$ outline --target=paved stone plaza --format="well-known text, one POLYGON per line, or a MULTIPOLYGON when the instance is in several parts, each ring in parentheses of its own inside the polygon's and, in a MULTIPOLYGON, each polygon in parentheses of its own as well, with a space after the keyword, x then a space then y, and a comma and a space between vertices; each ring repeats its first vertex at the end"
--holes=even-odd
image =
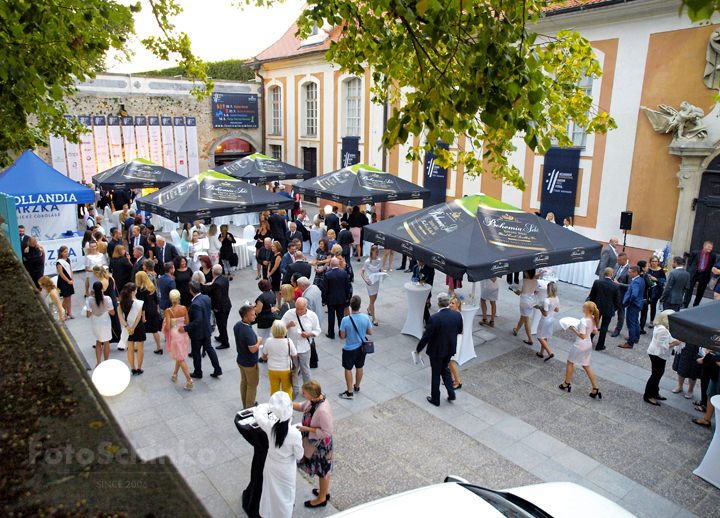
MULTIPOLYGON (((583 370, 576 370, 570 395, 556 388, 564 379, 565 360, 572 343, 568 334, 559 330, 550 345, 556 357, 547 363, 534 356, 540 344, 530 348, 509 331, 517 323, 518 299, 502 282, 495 329, 479 326, 479 314, 473 328, 477 358, 461 366, 462 387, 454 404, 443 398, 440 408, 429 405, 430 368, 413 365, 410 354, 418 340, 400 334, 406 315, 407 300, 402 285, 410 279, 409 274, 394 270, 380 290, 377 306, 380 326, 373 329, 377 352, 367 359, 361 391, 350 401, 337 398, 346 387, 340 362, 342 340, 317 339, 321 365, 313 373, 331 402, 334 416, 335 466, 330 485, 331 500, 326 508, 311 510, 302 505, 318 482, 298 474, 295 516, 321 517, 380 497, 442 481, 447 474, 458 474, 473 483, 495 489, 553 481, 573 481, 606 496, 640 517, 716 517, 720 508, 720 491, 692 474, 706 451, 713 431, 693 425, 690 418, 701 416, 683 396, 670 393, 677 381, 669 366, 660 388, 668 400, 659 408, 642 402, 642 393, 649 374, 649 361, 645 352, 651 334, 645 335, 633 351, 616 348, 623 340, 608 337, 608 349, 592 356, 603 400, 589 399, 590 384, 583 370)), ((110 409, 144 460, 168 454, 214 518, 244 516, 239 500, 249 478, 252 450, 237 431, 232 420, 241 406, 234 340, 230 349, 217 352, 224 372, 220 380, 204 376, 189 393, 170 381, 174 363, 167 355, 154 355, 154 339, 145 343, 144 375, 133 378, 126 392, 108 400, 110 409)), ((96 362, 90 323, 81 314, 83 287, 79 288, 73 300, 74 319, 66 324, 91 366, 96 362)), ((236 310, 259 295, 254 269, 239 270, 230 285, 233 306, 229 329, 240 319, 236 310)), ((561 316, 581 316, 580 308, 589 290, 560 283, 561 316)), ((360 273, 361 264, 353 260, 355 293, 363 297, 363 312, 368 298, 360 273)), ((258 401, 270 398, 266 366, 262 364, 258 401)), ((437 274, 433 295, 445 289, 443 274, 437 274)), ((111 358, 126 360, 126 354, 111 346, 111 358)), ((465 285, 457 294, 467 295, 472 285, 465 285)), ((207 358, 203 365, 206 375, 211 371, 207 358)), ((401 264, 397 253, 394 268, 401 264)), ((230 230, 241 237, 241 229, 230 230)))

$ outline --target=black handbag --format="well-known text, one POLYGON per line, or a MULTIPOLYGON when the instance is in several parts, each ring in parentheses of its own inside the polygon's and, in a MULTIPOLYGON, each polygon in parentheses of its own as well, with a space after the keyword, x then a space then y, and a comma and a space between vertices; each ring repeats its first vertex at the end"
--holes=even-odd
POLYGON ((239 263, 239 258, 237 254, 234 251, 230 257, 229 262, 231 267, 237 267, 239 263))
MULTIPOLYGON (((374 342, 368 340, 366 335, 361 343, 361 350, 366 354, 370 354, 374 353, 374 342)), ((348 317, 359 336, 359 331, 350 314, 348 317)))
MULTIPOLYGON (((311 351, 309 364, 310 368, 318 368, 318 363, 319 359, 318 357, 317 350, 314 338, 311 340, 309 340, 310 346, 311 351)), ((301 322, 301 317, 297 316, 300 327, 302 332, 305 332, 301 322)))

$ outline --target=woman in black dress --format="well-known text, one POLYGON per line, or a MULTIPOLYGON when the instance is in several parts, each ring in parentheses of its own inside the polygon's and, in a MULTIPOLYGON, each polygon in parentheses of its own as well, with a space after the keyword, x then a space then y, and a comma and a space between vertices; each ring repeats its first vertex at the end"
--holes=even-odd
POLYGON ((152 334, 156 343, 156 347, 155 354, 163 354, 160 342, 159 333, 161 329, 162 319, 158 310, 159 298, 154 285, 150 280, 146 272, 140 270, 136 275, 136 282, 138 289, 136 296, 137 299, 143 301, 143 309, 145 329, 146 334, 152 334))
POLYGON ((258 331, 257 335, 263 339, 263 343, 266 343, 270 333, 272 325, 275 320, 274 312, 278 311, 276 304, 276 298, 272 290, 270 280, 264 279, 258 282, 258 288, 263 293, 255 300, 256 322, 258 331))
MULTIPOLYGON (((98 265, 92 268, 93 275, 103 284, 103 295, 111 298, 113 305, 114 315, 111 315, 111 319, 112 337, 109 343, 119 343, 121 338, 122 329, 119 318, 118 311, 118 301, 117 297, 119 292, 116 288, 116 282, 102 265, 98 265)), ((119 348, 120 351, 125 349, 119 348)))
POLYGON ((257 271, 258 271, 256 279, 257 280, 261 279, 261 274, 262 262, 259 256, 260 252, 264 247, 264 242, 265 238, 271 237, 269 225, 268 221, 264 219, 260 221, 260 225, 258 230, 255 235, 256 244, 255 242, 256 253, 257 271))
POLYGON ((28 241, 28 245, 23 252, 22 257, 24 266, 35 284, 38 290, 40 290, 39 279, 44 276, 45 254, 44 250, 34 237, 30 237, 28 241))
POLYGON ((648 274, 650 279, 654 284, 651 289, 649 299, 650 321, 649 327, 653 327, 657 309, 657 304, 661 296, 665 286, 666 280, 666 276, 664 271, 660 264, 659 258, 655 256, 651 256, 649 263, 648 274))
POLYGON ((228 232, 228 225, 220 225, 221 234, 218 238, 221 244, 220 253, 220 261, 223 266, 224 272, 230 281, 233 280, 232 270, 230 263, 233 252, 233 245, 235 242, 234 236, 228 232))
POLYGON ((353 237, 353 243, 356 247, 356 253, 357 261, 360 262, 362 255, 362 230, 364 226, 368 224, 367 218, 360 211, 359 206, 354 206, 347 220, 353 237))
POLYGON ((57 286, 60 292, 60 296, 63 298, 62 305, 65 311, 66 318, 71 319, 75 319, 71 312, 72 296, 75 292, 73 284, 74 281, 72 269, 69 259, 69 250, 67 246, 61 246, 58 250, 58 259, 56 266, 58 273, 57 282, 57 286))
POLYGON ((174 261, 175 269, 174 278, 175 276, 176 289, 181 293, 181 304, 189 308, 191 302, 191 298, 189 290, 189 284, 191 280, 193 272, 187 266, 187 262, 186 258, 182 256, 177 256, 174 261))
POLYGON ((109 263, 109 269, 114 279, 118 291, 121 291, 128 282, 131 282, 131 274, 133 266, 126 253, 124 245, 117 245, 113 251, 113 255, 109 263))
POLYGON ((329 264, 331 259, 328 239, 323 238, 318 241, 318 247, 316 251, 316 259, 314 263, 315 269, 315 273, 314 284, 319 288, 321 292, 324 292, 325 286, 325 274, 329 269, 329 264))
POLYGON ((697 364, 697 360, 700 356, 698 346, 686 343, 683 347, 680 353, 675 353, 672 368, 678 374, 678 387, 671 392, 677 394, 683 392, 683 386, 686 379, 688 380, 688 389, 684 396, 687 400, 692 398, 696 381, 701 375, 701 364, 697 364))
POLYGON ((212 271, 212 266, 213 268, 212 262, 209 256, 205 255, 199 257, 199 262, 201 263, 201 267, 199 271, 203 273, 205 281, 203 284, 212 282, 213 278, 212 271))
POLYGON ((126 335, 127 347, 127 355, 133 376, 143 374, 142 366, 144 355, 144 343, 146 339, 146 335, 143 314, 143 302, 135 298, 137 287, 134 283, 128 283, 121 292, 120 297, 120 321, 124 329, 123 335, 126 335), (135 361, 137 351, 137 370, 135 367, 135 361))
POLYGON ((282 244, 279 240, 272 243, 273 253, 273 257, 268 268, 268 278, 271 282, 272 289, 276 296, 277 306, 281 306, 281 294, 280 290, 281 282, 281 275, 280 266, 282 259, 282 244))

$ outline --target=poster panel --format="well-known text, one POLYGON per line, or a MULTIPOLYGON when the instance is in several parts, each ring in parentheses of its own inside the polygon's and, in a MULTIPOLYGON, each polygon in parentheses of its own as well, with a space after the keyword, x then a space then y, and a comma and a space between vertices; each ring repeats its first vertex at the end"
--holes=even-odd
POLYGON ((186 117, 185 121, 186 123, 186 137, 188 160, 188 170, 191 177, 196 176, 200 173, 199 162, 199 153, 197 141, 197 134, 196 117, 186 117))
POLYGON ((51 155, 52 167, 59 172, 67 176, 68 174, 65 151, 64 139, 55 135, 49 135, 49 147, 51 155))
POLYGON ((137 116, 135 119, 135 136, 137 148, 137 157, 152 161, 149 143, 148 118, 143 116, 137 116))
MULTIPOLYGON (((441 167, 435 162, 436 156, 432 149, 425 155, 424 172, 424 187, 430 189, 431 193, 430 197, 424 200, 423 208, 446 202, 447 176, 447 169, 441 167)), ((436 145, 444 149, 448 149, 450 147, 445 143, 437 140, 436 145)))
POLYGON ((545 218, 548 212, 554 212, 556 222, 561 222, 567 217, 573 217, 575 208, 581 148, 564 148, 554 147, 549 149, 545 155, 542 180, 541 201, 541 216, 545 218))
POLYGON ((133 116, 121 116, 122 130, 123 146, 125 158, 125 163, 137 158, 136 139, 133 116))
POLYGON ((184 176, 188 176, 186 141, 186 135, 184 125, 184 117, 173 117, 174 140, 175 144, 175 161, 176 167, 175 171, 179 174, 184 176))
POLYGON ((175 153, 172 122, 172 117, 161 117, 162 135, 162 147, 164 167, 176 172, 175 153))
POLYGON ((111 165, 105 116, 93 116, 93 131, 96 154, 97 166, 98 172, 102 172, 111 168, 111 165))
POLYGON ((150 161, 158 165, 163 165, 163 159, 162 140, 160 126, 160 118, 156 116, 149 116, 147 119, 148 125, 150 148, 149 146, 150 161))
MULTIPOLYGON (((98 173, 96 164, 95 153, 94 140, 92 131, 89 131, 81 134, 80 153, 82 164, 82 179, 90 186, 92 177, 93 176, 98 173)), ((79 122, 91 130, 92 121, 90 116, 84 116, 82 115, 78 117, 79 122)))
MULTIPOLYGON (((73 143, 66 139, 64 139, 66 154, 66 161, 69 178, 79 183, 82 179, 82 169, 81 165, 82 163, 80 155, 80 148, 79 144, 73 143)), ((71 115, 63 115, 66 119, 71 120, 75 117, 71 115)))
POLYGON ((114 167, 123 163, 123 149, 120 122, 120 118, 117 116, 108 116, 107 119, 108 129, 107 127, 110 152, 111 167, 114 167))

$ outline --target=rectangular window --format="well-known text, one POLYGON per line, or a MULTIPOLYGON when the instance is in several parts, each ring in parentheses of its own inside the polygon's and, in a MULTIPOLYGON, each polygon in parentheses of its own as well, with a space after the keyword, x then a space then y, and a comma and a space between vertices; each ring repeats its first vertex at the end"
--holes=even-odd
POLYGON ((356 78, 347 81, 346 86, 346 136, 360 136, 361 114, 361 80, 356 78))
MULTIPOLYGON (((573 142, 573 147, 585 148, 587 143, 587 136, 586 129, 583 127, 571 122, 567 129, 568 135, 573 142)), ((592 77, 583 77, 578 86, 588 96, 592 97, 592 91, 593 81, 592 77)))
POLYGON ((272 125, 272 135, 282 135, 282 116, 281 93, 280 87, 273 87, 271 90, 271 103, 272 125))
POLYGON ((272 156, 272 158, 280 160, 282 160, 282 146, 278 145, 270 145, 271 152, 272 156))
POLYGON ((310 83, 305 86, 306 117, 306 136, 317 136, 318 116, 318 109, 317 86, 315 83, 310 83))

